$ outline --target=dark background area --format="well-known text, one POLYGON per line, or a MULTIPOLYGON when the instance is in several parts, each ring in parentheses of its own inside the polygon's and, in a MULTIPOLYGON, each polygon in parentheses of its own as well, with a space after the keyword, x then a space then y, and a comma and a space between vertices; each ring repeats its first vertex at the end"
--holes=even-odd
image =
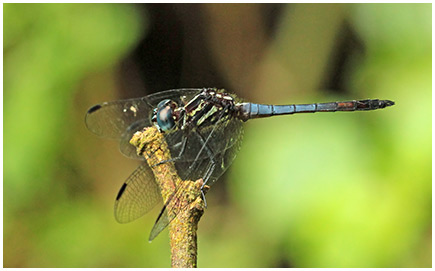
POLYGON ((340 100, 375 98, 394 100, 396 106, 371 112, 306 114, 250 121, 246 123, 242 148, 233 165, 207 194, 208 208, 199 225, 199 267, 431 267, 432 244, 431 123, 431 47, 431 4, 3 4, 4 50, 4 116, 3 251, 4 267, 170 267, 168 238, 166 230, 151 243, 146 240, 160 209, 156 208, 137 221, 121 225, 113 219, 113 204, 117 191, 139 162, 124 157, 118 150, 118 142, 98 138, 85 129, 84 116, 89 106, 106 101, 143 96, 163 90, 190 87, 222 87, 248 101, 275 104, 324 102, 340 100))

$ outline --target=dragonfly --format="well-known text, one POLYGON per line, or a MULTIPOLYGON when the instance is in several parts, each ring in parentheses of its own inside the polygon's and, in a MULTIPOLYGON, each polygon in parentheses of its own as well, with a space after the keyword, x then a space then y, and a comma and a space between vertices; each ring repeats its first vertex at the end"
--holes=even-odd
MULTIPOLYGON (((205 185, 211 187, 228 168, 232 163, 240 149, 243 135, 243 123, 251 119, 302 113, 347 111, 370 111, 384 108, 394 105, 393 101, 387 100, 371 99, 321 103, 280 105, 257 104, 243 101, 234 94, 228 92, 223 89, 211 88, 184 88, 164 91, 143 97, 102 103, 93 106, 87 111, 85 122, 88 129, 95 134, 101 137, 119 140, 121 153, 130 158, 142 160, 146 160, 129 141, 135 133, 147 127, 157 127, 158 131, 163 135, 169 149, 172 159, 160 163, 165 163, 169 162, 174 163, 177 173, 182 180, 203 180, 201 192, 205 185)), ((137 219, 145 214, 163 200, 150 165, 143 161, 139 167, 129 176, 122 186, 116 197, 115 204, 115 219, 120 223, 127 223, 137 219)), ((150 241, 156 237, 177 215, 180 210, 165 210, 176 197, 179 190, 175 190, 174 194, 165 203, 150 235, 150 241)), ((201 196, 205 199, 204 192, 201 196)))

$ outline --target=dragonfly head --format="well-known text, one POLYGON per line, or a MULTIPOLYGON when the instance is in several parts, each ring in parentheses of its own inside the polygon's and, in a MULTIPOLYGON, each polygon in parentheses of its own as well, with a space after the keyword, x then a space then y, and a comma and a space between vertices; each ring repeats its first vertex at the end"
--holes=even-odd
POLYGON ((153 114, 152 121, 159 129, 162 132, 167 132, 173 129, 175 126, 176 117, 174 113, 176 108, 177 108, 177 104, 173 101, 169 99, 165 99, 160 102, 154 110, 153 114))

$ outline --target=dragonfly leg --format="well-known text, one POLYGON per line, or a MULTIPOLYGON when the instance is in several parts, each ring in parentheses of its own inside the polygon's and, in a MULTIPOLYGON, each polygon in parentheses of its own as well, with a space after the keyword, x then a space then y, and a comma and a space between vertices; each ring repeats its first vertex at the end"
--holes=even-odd
MULTIPOLYGON (((191 172, 196 161, 198 160, 204 149, 206 149, 207 152, 209 156, 210 160, 214 165, 215 163, 214 156, 212 151, 207 144, 214 132, 217 126, 218 125, 215 125, 212 130, 209 134, 205 140, 204 141, 204 137, 197 131, 195 132, 196 136, 198 137, 202 144, 202 146, 196 157, 194 161, 189 168, 190 173, 191 172)), ((229 107, 225 107, 227 108, 224 108, 219 116, 217 123, 224 115, 228 111, 229 107)))
MULTIPOLYGON (((209 134, 206 139, 197 131, 195 133, 197 137, 198 137, 202 144, 202 146, 195 159, 193 163, 190 165, 189 170, 189 174, 191 173, 194 168, 194 166, 196 162, 199 158, 204 149, 206 150, 210 160, 209 166, 203 177, 203 185, 201 186, 201 190, 202 192, 203 188, 207 183, 213 172, 215 168, 216 162, 214 153, 208 145, 208 143, 212 136, 217 126, 218 125, 215 125, 212 130, 209 134)), ((229 106, 228 106, 222 110, 218 118, 217 122, 226 114, 229 109, 229 106)))
POLYGON ((186 145, 187 145, 187 136, 183 136, 183 138, 181 144, 181 149, 178 155, 174 158, 173 158, 166 160, 161 161, 158 163, 152 166, 153 167, 170 162, 176 161, 179 160, 184 153, 186 145))
MULTIPOLYGON (((203 178, 203 183, 200 189, 201 190, 201 194, 205 205, 205 208, 207 208, 207 203, 204 192, 204 188, 209 180, 211 176, 214 171, 216 164, 216 162, 213 155, 210 158, 210 162, 207 170, 203 178)), ((211 153, 211 150, 210 151, 211 153)))
POLYGON ((205 174, 204 175, 203 179, 203 183, 201 187, 201 189, 202 191, 205 185, 206 185, 212 174, 215 168, 216 163, 213 158, 213 160, 210 160, 210 162, 207 170, 205 174))
MULTIPOLYGON (((207 144, 207 143, 206 139, 205 141, 202 135, 197 131, 193 133, 199 138, 199 139, 202 145, 202 147, 198 153, 196 157, 192 163, 189 167, 186 176, 190 176, 190 175, 194 170, 194 169, 200 165, 198 162, 200 156, 204 150, 206 150, 210 160, 210 163, 202 178, 205 184, 211 175, 211 173, 214 171, 210 169, 210 164, 213 165, 213 170, 214 168, 214 164, 216 164, 212 150, 211 150, 207 144)), ((202 191, 202 189, 204 185, 202 185, 201 189, 202 191)), ((207 137, 210 138, 210 137, 211 136, 207 137)))
POLYGON ((204 202, 204 207, 207 208, 207 203, 204 192, 201 187, 201 195, 204 202))

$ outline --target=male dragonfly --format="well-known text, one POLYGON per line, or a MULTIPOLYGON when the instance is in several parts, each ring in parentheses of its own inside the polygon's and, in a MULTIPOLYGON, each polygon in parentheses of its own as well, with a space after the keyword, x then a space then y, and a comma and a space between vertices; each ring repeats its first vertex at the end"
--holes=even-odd
MULTIPOLYGON (((234 95, 227 92, 223 89, 209 88, 184 88, 164 91, 139 98, 107 102, 93 106, 87 112, 85 121, 88 129, 99 136, 119 140, 121 152, 128 157, 136 159, 145 159, 129 142, 135 132, 139 131, 146 127, 153 126, 157 127, 159 132, 163 134, 171 154, 172 159, 164 162, 173 162, 178 174, 182 180, 197 180, 202 178, 204 185, 212 186, 232 163, 240 147, 243 133, 242 123, 250 119, 301 113, 348 111, 367 111, 380 109, 394 105, 394 101, 373 99, 323 103, 280 105, 269 105, 244 102, 234 95)), ((152 171, 148 164, 144 162, 130 175, 122 186, 116 198, 115 205, 115 217, 118 222, 125 223, 135 220, 149 211, 162 199, 152 171)), ((150 237, 150 241, 177 216, 175 212, 165 212, 166 216, 170 213, 171 217, 158 218, 150 237)), ((169 202, 165 202, 162 214, 169 202)))

